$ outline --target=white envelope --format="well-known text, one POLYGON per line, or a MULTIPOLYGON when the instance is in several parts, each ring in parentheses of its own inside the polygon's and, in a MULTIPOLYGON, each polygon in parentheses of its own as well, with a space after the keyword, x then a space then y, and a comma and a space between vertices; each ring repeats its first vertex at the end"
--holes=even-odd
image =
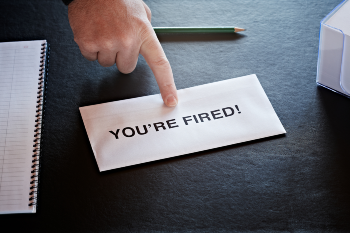
POLYGON ((286 133, 255 74, 241 77, 184 89, 178 91, 179 103, 175 108, 169 108, 164 105, 160 94, 89 106, 79 107, 89 139, 100 171, 108 170, 191 153, 243 142, 286 133))

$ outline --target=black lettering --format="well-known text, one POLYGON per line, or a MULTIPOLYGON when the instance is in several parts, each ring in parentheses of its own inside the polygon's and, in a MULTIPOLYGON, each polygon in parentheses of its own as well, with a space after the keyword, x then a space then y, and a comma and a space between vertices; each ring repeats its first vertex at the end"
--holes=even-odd
POLYGON ((139 126, 136 126, 136 130, 139 135, 143 135, 148 133, 148 130, 146 125, 143 125, 143 127, 145 131, 144 133, 141 133, 138 127, 139 126))
POLYGON ((238 105, 235 105, 236 109, 237 109, 239 114, 241 113, 238 107, 238 105))
POLYGON ((223 108, 222 110, 224 113, 225 117, 232 116, 234 113, 234 109, 230 107, 226 107, 226 108, 223 108), (231 114, 228 114, 226 111, 226 109, 227 109, 231 110, 231 114))
POLYGON ((118 138, 118 134, 120 130, 121 129, 117 129, 116 133, 112 132, 114 131, 109 131, 110 133, 114 135, 117 140, 118 138))
POLYGON ((170 129, 171 128, 180 127, 177 125, 173 125, 176 124, 176 122, 172 122, 170 121, 175 121, 175 119, 171 119, 171 120, 166 121, 169 128, 170 129))
POLYGON ((199 123, 197 119, 196 115, 193 115, 193 117, 196 123, 199 123))
POLYGON ((188 125, 188 121, 192 121, 192 119, 187 119, 185 118, 189 118, 192 116, 185 116, 187 117, 183 117, 184 122, 187 126, 188 125))
POLYGON ((217 117, 218 116, 222 113, 214 113, 220 111, 219 109, 217 110, 211 111, 211 113, 213 117, 213 119, 218 119, 223 118, 223 116, 217 117))
POLYGON ((135 132, 133 128, 129 127, 125 127, 122 131, 123 135, 126 137, 133 137, 135 134, 135 132), (128 135, 124 132, 128 129, 131 130, 132 134, 130 135, 128 135))
POLYGON ((204 122, 203 119, 205 118, 209 120, 210 122, 209 114, 207 113, 202 113, 197 115, 200 117, 198 118, 202 121, 200 122, 204 122))
POLYGON ((153 124, 157 132, 158 130, 159 132, 159 129, 160 127, 164 129, 165 131, 166 129, 166 127, 165 127, 163 122, 157 122, 159 123, 155 123, 153 124))

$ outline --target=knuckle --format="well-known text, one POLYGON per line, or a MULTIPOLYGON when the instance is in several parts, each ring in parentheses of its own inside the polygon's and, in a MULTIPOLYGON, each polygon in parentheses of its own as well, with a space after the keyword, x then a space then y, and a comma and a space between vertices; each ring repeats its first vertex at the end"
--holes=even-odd
POLYGON ((164 56, 162 56, 152 61, 152 64, 159 67, 169 67, 170 65, 170 64, 166 57, 164 56))
POLYGON ((132 23, 135 23, 135 26, 140 29, 143 30, 149 26, 149 23, 148 18, 138 17, 136 18, 134 18, 134 22, 132 23))
POLYGON ((145 19, 148 21, 142 20, 140 20, 138 24, 138 34, 141 41, 145 42, 149 41, 152 36, 152 32, 153 32, 152 26, 148 20, 149 19, 145 19))
POLYGON ((99 43, 100 45, 100 46, 103 50, 107 50, 108 51, 113 49, 114 48, 114 44, 112 40, 103 40, 99 43))
POLYGON ((90 40, 86 40, 78 38, 75 37, 74 40, 78 45, 80 48, 88 52, 97 52, 96 49, 96 43, 90 40))
POLYGON ((175 88, 175 84, 173 83, 166 83, 162 85, 164 86, 162 87, 168 88, 166 89, 171 89, 175 88))
POLYGON ((123 49, 127 50, 131 50, 134 46, 134 39, 131 37, 125 37, 127 38, 123 38, 121 41, 121 45, 123 49))

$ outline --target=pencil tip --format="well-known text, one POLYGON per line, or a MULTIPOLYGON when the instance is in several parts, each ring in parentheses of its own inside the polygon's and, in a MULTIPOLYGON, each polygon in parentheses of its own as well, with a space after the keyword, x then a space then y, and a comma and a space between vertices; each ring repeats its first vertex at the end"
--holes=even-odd
POLYGON ((236 27, 235 29, 235 33, 236 32, 246 31, 246 29, 236 27))

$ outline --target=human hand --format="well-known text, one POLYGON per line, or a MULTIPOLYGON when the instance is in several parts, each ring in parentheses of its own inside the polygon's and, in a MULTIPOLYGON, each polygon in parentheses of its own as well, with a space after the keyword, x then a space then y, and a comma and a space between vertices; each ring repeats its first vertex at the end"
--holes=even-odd
POLYGON ((170 107, 176 106, 178 101, 177 92, 173 77, 171 67, 151 25, 151 12, 147 5, 141 0, 75 0, 68 5, 68 14, 69 20, 74 36, 74 40, 78 45, 83 56, 90 61, 98 60, 101 65, 106 67, 116 64, 120 72, 125 73, 130 73, 135 69, 137 62, 139 53, 143 56, 150 67, 157 81, 164 103, 170 107))

